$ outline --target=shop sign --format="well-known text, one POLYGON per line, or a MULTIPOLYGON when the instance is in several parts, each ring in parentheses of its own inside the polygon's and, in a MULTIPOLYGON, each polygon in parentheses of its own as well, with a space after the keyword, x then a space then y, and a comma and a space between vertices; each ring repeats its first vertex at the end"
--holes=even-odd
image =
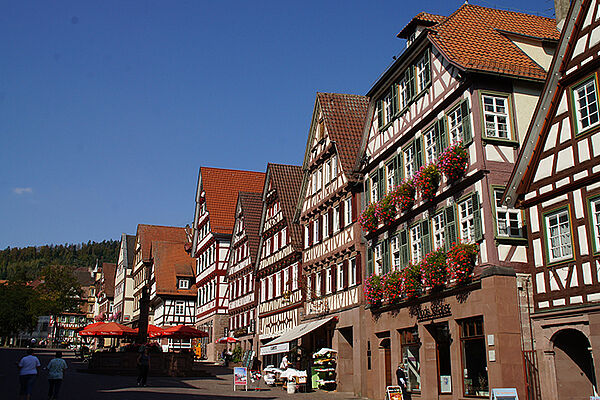
POLYGON ((245 367, 234 367, 234 385, 233 390, 235 391, 236 390, 236 386, 245 386, 247 391, 247 383, 248 385, 247 378, 248 378, 247 373, 247 368, 245 367))
POLYGON ((289 342, 268 346, 262 346, 260 349, 260 354, 263 355, 275 354, 287 352, 289 351, 289 342))
POLYGON ((387 386, 386 389, 386 400, 403 400, 402 391, 400 386, 387 386))
POLYGON ((416 316, 419 322, 431 320, 448 316, 452 315, 450 304, 445 303, 440 300, 433 302, 428 306, 418 306, 411 308, 410 312, 411 316, 416 316))
POLYGON ((493 400, 518 400, 518 397, 517 392, 515 388, 503 388, 501 389, 492 389, 490 395, 490 399, 493 400))

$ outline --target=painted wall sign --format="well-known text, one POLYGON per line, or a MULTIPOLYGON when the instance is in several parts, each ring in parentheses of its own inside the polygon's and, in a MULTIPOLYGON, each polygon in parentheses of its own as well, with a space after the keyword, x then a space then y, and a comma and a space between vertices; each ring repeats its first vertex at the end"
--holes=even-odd
POLYGON ((411 316, 416 316, 418 321, 424 321, 431 320, 448 316, 452 315, 450 304, 445 303, 440 300, 433 302, 428 306, 424 306, 422 305, 411 308, 410 313, 411 316))

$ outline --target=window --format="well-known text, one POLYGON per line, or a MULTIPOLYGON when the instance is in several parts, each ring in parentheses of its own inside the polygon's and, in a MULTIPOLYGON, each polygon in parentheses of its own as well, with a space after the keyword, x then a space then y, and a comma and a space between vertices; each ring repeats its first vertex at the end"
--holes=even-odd
POLYGON ((188 279, 179 279, 178 282, 178 288, 181 289, 189 289, 190 284, 190 280, 188 279))
POLYGON ((444 233, 445 231, 445 221, 444 214, 445 213, 441 212, 433 216, 432 220, 433 238, 433 243, 434 249, 440 249, 444 247, 444 243, 445 237, 444 233))
POLYGON ((349 269, 348 286, 352 286, 357 284, 357 271, 356 258, 351 258, 349 261, 349 269))
POLYGON ((294 290, 298 289, 298 264, 294 264, 292 267, 292 290, 294 290))
POLYGON ((281 241, 281 247, 285 247, 285 246, 287 243, 287 227, 282 227, 284 228, 280 231, 281 241))
POLYGON ((510 129, 508 115, 508 99, 505 97, 486 95, 482 95, 483 101, 485 128, 485 133, 487 137, 497 138, 510 139, 510 129))
POLYGON ((375 246, 374 250, 375 274, 377 275, 381 275, 383 271, 383 245, 384 244, 380 243, 379 244, 375 246))
POLYGON ((452 111, 448 115, 448 120, 449 134, 450 144, 452 145, 464 140, 463 133, 463 118, 461 110, 462 108, 458 107, 452 111))
POLYGON ((323 232, 322 237, 325 238, 329 236, 329 219, 327 214, 326 213, 323 217, 322 222, 323 227, 322 232, 323 232))
POLYGON ((327 268, 325 271, 325 293, 328 294, 332 293, 333 287, 332 283, 333 276, 332 272, 332 268, 327 268))
POLYGON ((313 222, 313 242, 316 243, 318 242, 320 237, 319 232, 319 220, 317 217, 313 222))
POLYGON ((397 186, 398 186, 399 182, 397 182, 397 167, 398 169, 397 163, 395 157, 393 161, 386 164, 386 192, 389 193, 397 186))
POLYGON ((416 263, 420 261, 423 255, 422 253, 421 234, 421 226, 422 225, 418 224, 410 228, 410 236, 411 258, 412 263, 416 263))
POLYGON ((289 269, 287 268, 286 267, 283 271, 283 283, 284 291, 288 291, 289 290, 291 285, 289 284, 291 283, 289 277, 289 269))
POLYGON ((600 198, 597 198, 590 201, 591 217, 592 228, 595 247, 596 252, 600 251, 600 198))
POLYGON ((325 163, 325 182, 326 184, 330 182, 332 177, 331 174, 331 160, 327 160, 325 163))
POLYGON ((344 268, 343 263, 338 263, 337 266, 337 290, 342 290, 344 285, 344 268))
POLYGON ((306 281, 306 286, 307 300, 311 300, 313 298, 312 287, 312 277, 310 276, 309 275, 306 281))
POLYGON ((404 166, 404 176, 407 178, 411 178, 416 171, 415 149, 413 145, 408 147, 403 150, 404 166))
POLYGON ((278 297, 281 296, 282 281, 282 277, 280 272, 279 272, 275 274, 276 279, 275 280, 275 293, 274 297, 278 297))
POLYGON ((597 125, 600 123, 598 105, 596 82, 595 78, 592 78, 573 89, 573 96, 575 103, 575 111, 577 126, 577 131, 581 132, 597 125))
POLYGON ((430 82, 429 56, 429 52, 425 52, 419 61, 417 62, 416 67, 417 89, 417 93, 418 93, 426 89, 430 82))
POLYGON ((319 167, 317 174, 317 185, 316 189, 319 190, 321 190, 323 179, 323 168, 321 167, 319 167))
POLYGON ((568 209, 565 208, 545 216, 546 224, 546 231, 548 242, 549 258, 550 262, 558 261, 572 258, 572 248, 570 224, 568 209))
POLYGON ((320 297, 321 295, 322 279, 322 275, 321 271, 320 271, 315 274, 315 295, 316 297, 320 297))
POLYGON ((459 212, 460 238, 465 242, 475 242, 475 224, 474 215, 473 200, 470 196, 469 198, 458 204, 459 212))
POLYGON ((398 86, 398 91, 400 110, 404 109, 409 103, 410 99, 410 95, 409 80, 405 77, 399 81, 398 86))
POLYGON ((344 210, 345 218, 344 216, 345 226, 351 225, 352 221, 352 197, 349 197, 344 200, 344 210))
POLYGON ((333 231, 334 233, 340 230, 339 222, 339 218, 340 208, 338 204, 333 210, 333 231))
POLYGON ((184 315, 185 313, 185 305, 184 301, 176 301, 175 306, 175 315, 184 315))
POLYGON ((435 163, 437 155, 436 152, 436 131, 435 127, 431 127, 428 131, 424 133, 423 138, 424 142, 425 158, 426 165, 427 164, 435 163))
POLYGON ((370 201, 373 202, 377 202, 379 199, 379 173, 378 175, 377 173, 370 176, 370 201))
POLYGON ((312 190, 312 194, 316 193, 316 187, 317 177, 316 179, 317 171, 313 172, 311 176, 312 190))
POLYGON ((371 342, 369 341, 367 341, 367 366, 368 370, 371 370, 372 366, 372 359, 371 342))
POLYGON ((332 179, 334 179, 338 175, 337 156, 334 154, 332 157, 331 161, 332 175, 332 179))
POLYGON ((398 270, 402 269, 401 262, 400 253, 400 249, 399 236, 395 236, 390 240, 391 256, 391 266, 392 270, 398 270))
POLYGON ((497 234, 501 237, 515 237, 519 238, 523 236, 522 233, 521 212, 515 209, 511 209, 503 205, 501 201, 504 193, 504 189, 494 189, 494 193, 496 209, 497 223, 497 234))
POLYGON ((309 248, 310 246, 309 235, 310 229, 309 225, 305 225, 304 228, 304 240, 305 248, 309 248))
POLYGON ((421 344, 419 339, 417 327, 400 331, 401 354, 405 375, 407 378, 407 390, 414 392, 418 392, 421 390, 420 377, 420 368, 419 349, 421 344))
POLYGON ((489 390, 487 368, 487 362, 486 347, 483 329, 483 317, 479 317, 460 321, 460 333, 461 349, 463 364, 463 378, 464 392, 465 396, 489 396, 489 390))
POLYGON ((384 101, 385 120, 384 123, 390 123, 395 113, 394 107, 394 103, 392 99, 392 95, 391 91, 385 96, 384 101))

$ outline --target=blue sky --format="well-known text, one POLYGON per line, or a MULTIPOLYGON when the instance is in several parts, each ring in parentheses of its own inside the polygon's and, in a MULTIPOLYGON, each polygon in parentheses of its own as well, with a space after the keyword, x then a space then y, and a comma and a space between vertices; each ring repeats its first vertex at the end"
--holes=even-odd
MULTIPOLYGON (((264 171, 267 162, 299 164, 302 160, 316 91, 364 94, 405 44, 394 36, 419 11, 448 15, 464 1, 306 1, 37 1, 4 2, 0 8, 0 237, 0 248, 118 238, 122 232, 134 234, 138 223, 184 226, 193 219, 195 187, 199 165, 264 171)), ((553 0, 505 0, 501 1, 474 1, 470 3, 553 16, 553 0)))

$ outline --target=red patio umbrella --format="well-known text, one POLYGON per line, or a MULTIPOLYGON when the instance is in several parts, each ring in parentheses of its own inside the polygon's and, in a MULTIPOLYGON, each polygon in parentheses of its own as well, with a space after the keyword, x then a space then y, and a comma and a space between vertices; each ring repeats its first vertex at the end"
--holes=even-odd
MULTIPOLYGON (((147 330, 148 336, 150 337, 154 337, 164 331, 164 329, 151 324, 149 324, 147 330)), ((135 330, 136 334, 139 332, 139 328, 137 328, 133 330, 135 330)))
POLYGON ((224 344, 233 343, 237 343, 239 340, 233 337, 227 336, 228 337, 223 337, 217 340, 216 343, 224 344))
POLYGON ((166 337, 174 339, 187 339, 203 337, 207 337, 209 336, 207 332, 201 331, 190 326, 184 325, 179 325, 165 329, 164 328, 162 332, 152 335, 152 337, 166 337))
POLYGON ((136 334, 135 330, 126 326, 113 322, 105 323, 99 324, 88 329, 85 329, 79 332, 79 335, 84 336, 114 337, 128 336, 132 336, 136 334))
POLYGON ((101 321, 98 322, 95 322, 88 325, 84 327, 79 329, 78 331, 80 332, 88 330, 97 326, 102 325, 105 323, 101 321))

